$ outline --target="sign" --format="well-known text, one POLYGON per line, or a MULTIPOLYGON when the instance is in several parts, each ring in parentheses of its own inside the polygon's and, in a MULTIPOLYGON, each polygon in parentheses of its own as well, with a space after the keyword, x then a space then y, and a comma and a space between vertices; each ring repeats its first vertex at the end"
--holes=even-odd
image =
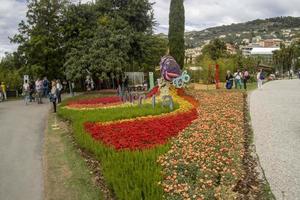
POLYGON ((29 75, 24 75, 24 84, 26 80, 28 83, 29 81, 29 75))
POLYGON ((151 91, 154 87, 154 76, 153 72, 149 72, 149 79, 150 89, 151 91))

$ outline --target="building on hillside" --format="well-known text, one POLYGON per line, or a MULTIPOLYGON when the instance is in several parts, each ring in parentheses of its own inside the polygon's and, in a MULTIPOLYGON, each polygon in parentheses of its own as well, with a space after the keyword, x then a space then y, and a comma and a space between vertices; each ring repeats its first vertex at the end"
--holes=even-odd
POLYGON ((275 47, 280 47, 280 45, 283 41, 280 39, 269 39, 261 41, 261 46, 266 48, 275 47))
POLYGON ((186 49, 185 52, 185 64, 195 64, 196 62, 196 58, 202 54, 202 47, 198 47, 196 48, 186 49))
POLYGON ((259 47, 255 47, 251 50, 250 55, 252 57, 253 57, 257 58, 261 60, 262 64, 272 65, 273 61, 273 57, 274 51, 279 50, 281 49, 279 47, 269 48, 259 47))
POLYGON ((220 35, 219 38, 222 39, 226 38, 226 35, 220 35))
POLYGON ((257 43, 261 42, 262 38, 261 36, 257 36, 252 38, 252 43, 257 43))
POLYGON ((237 54, 237 50, 235 46, 235 45, 227 43, 226 44, 227 52, 232 55, 237 54))
POLYGON ((244 38, 242 41, 242 43, 246 44, 246 45, 250 43, 250 39, 244 38))
POLYGON ((257 47, 261 47, 260 44, 253 43, 249 43, 251 44, 245 46, 241 46, 240 49, 242 53, 242 55, 247 57, 251 55, 251 53, 252 49, 257 47))

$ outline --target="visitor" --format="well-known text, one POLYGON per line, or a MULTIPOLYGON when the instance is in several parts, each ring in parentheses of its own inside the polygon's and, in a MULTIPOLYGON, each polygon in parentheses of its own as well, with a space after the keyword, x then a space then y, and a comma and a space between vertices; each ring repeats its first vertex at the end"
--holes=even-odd
POLYGON ((28 80, 25 80, 24 84, 23 85, 23 91, 25 103, 27 105, 29 103, 30 99, 30 86, 28 82, 28 80))
POLYGON ((54 103, 53 104, 53 109, 54 113, 56 113, 56 109, 57 93, 57 83, 54 81, 52 81, 52 86, 49 97, 50 98, 50 102, 54 103))
POLYGON ((257 77, 258 89, 262 89, 263 83, 264 78, 265 80, 264 76, 263 71, 261 68, 257 74, 257 77))
POLYGON ((239 89, 242 89, 242 85, 241 81, 242 77, 242 72, 241 74, 240 70, 237 70, 236 74, 235 72, 234 75, 235 84, 235 88, 236 90, 239 86, 239 89))
POLYGON ((43 82, 43 96, 46 97, 48 96, 49 90, 49 82, 47 78, 48 77, 44 77, 43 82))
POLYGON ((244 89, 247 90, 247 83, 250 78, 250 75, 248 71, 246 70, 248 69, 244 70, 243 75, 243 81, 244 89))
POLYGON ((298 75, 299 80, 300 78, 300 70, 299 68, 298 75))
POLYGON ((126 92, 127 90, 129 94, 130 91, 129 90, 129 78, 127 75, 124 81, 124 86, 126 92))
POLYGON ((230 71, 228 69, 226 77, 226 89, 230 90, 231 88, 232 90, 233 82, 234 78, 230 71))
POLYGON ((7 88, 4 81, 3 83, 2 81, 1 86, 1 88, 3 96, 3 100, 7 100, 7 88))
POLYGON ((2 87, 0 85, 0 102, 4 100, 4 97, 2 91, 2 87))
POLYGON ((30 82, 29 86, 30 88, 29 97, 31 103, 35 98, 34 99, 35 88, 35 84, 33 80, 32 82, 30 82))
POLYGON ((43 82, 42 80, 38 78, 35 83, 35 85, 37 100, 38 104, 42 104, 42 98, 44 89, 43 86, 43 82))
POLYGON ((60 80, 57 80, 56 86, 57 88, 57 99, 58 103, 61 103, 61 94, 63 89, 63 85, 62 85, 60 80))

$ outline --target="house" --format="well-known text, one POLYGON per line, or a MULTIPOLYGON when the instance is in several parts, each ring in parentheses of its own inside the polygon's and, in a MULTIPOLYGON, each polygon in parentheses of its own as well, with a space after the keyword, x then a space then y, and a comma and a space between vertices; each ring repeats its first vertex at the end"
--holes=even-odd
POLYGON ((273 57, 274 51, 279 50, 281 49, 278 47, 271 48, 259 47, 254 47, 250 52, 250 56, 253 57, 255 57, 261 60, 263 64, 269 64, 269 65, 273 63, 273 57))

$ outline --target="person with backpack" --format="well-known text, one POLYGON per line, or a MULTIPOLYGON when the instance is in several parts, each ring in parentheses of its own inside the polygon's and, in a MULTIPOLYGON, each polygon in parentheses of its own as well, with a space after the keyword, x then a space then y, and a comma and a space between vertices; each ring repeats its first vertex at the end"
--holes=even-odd
POLYGON ((264 78, 265 80, 264 74, 262 69, 261 68, 257 74, 257 77, 258 89, 262 89, 263 83, 264 78))
POLYGON ((231 88, 232 90, 233 82, 234 78, 230 71, 228 69, 226 77, 226 89, 230 90, 231 88))
POLYGON ((244 89, 247 90, 247 83, 250 78, 250 75, 248 71, 246 70, 248 69, 244 70, 243 75, 243 81, 244 89))

